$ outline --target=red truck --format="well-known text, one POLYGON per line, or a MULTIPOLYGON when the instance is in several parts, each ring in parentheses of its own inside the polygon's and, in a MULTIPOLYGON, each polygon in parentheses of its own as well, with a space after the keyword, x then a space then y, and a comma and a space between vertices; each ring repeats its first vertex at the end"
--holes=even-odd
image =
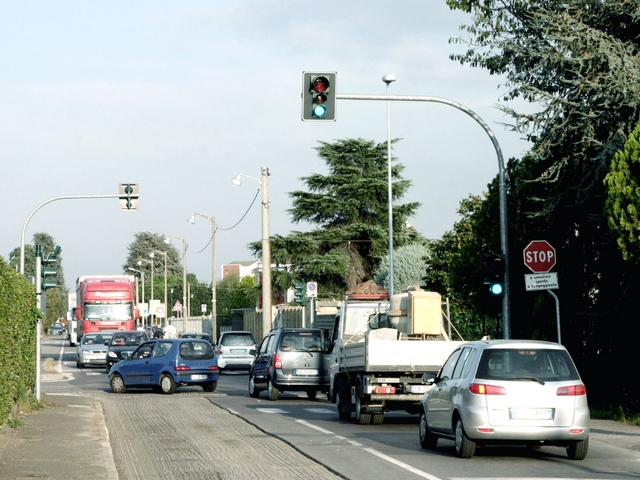
POLYGON ((76 282, 76 318, 81 324, 81 334, 106 330, 135 330, 137 321, 141 316, 135 304, 135 282, 133 276, 121 275, 97 275, 95 276, 80 276, 76 282))

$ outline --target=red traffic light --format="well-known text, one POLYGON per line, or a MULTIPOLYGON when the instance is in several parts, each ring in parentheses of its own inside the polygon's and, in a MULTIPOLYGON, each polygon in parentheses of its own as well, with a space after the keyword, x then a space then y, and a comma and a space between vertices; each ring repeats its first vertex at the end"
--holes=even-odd
POLYGON ((319 93, 324 92, 328 90, 330 86, 329 80, 325 77, 323 76, 319 76, 314 79, 312 84, 311 87, 312 90, 319 93))

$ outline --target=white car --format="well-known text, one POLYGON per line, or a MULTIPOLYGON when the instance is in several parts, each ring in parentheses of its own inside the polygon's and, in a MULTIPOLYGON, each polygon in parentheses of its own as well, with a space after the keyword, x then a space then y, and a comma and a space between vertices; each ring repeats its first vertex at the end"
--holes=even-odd
POLYGON ((569 459, 582 460, 587 455, 590 426, 590 415, 585 387, 568 352, 562 345, 550 342, 519 340, 488 340, 463 343, 450 355, 438 375, 425 374, 422 381, 433 386, 421 399, 422 409, 420 414, 419 435, 421 446, 427 449, 436 448, 439 437, 453 439, 458 457, 469 458, 475 454, 476 446, 521 444, 535 448, 547 445, 565 447, 569 459))
POLYGON ((97 332, 93 333, 88 333, 84 334, 77 348, 77 354, 76 365, 79 368, 89 365, 105 366, 108 345, 112 337, 114 332, 97 332))

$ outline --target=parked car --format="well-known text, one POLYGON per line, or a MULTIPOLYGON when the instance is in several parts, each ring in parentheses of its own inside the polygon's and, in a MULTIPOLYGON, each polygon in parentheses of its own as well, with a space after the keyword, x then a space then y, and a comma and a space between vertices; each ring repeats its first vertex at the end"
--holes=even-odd
POLYGON ((564 447, 570 459, 583 460, 587 453, 590 428, 590 415, 587 400, 586 389, 568 352, 562 345, 550 342, 519 340, 492 340, 463 343, 451 354, 438 374, 425 374, 422 379, 433 387, 422 397, 422 410, 420 414, 419 435, 421 446, 427 449, 435 448, 440 437, 454 440, 456 454, 464 459, 474 455, 477 446, 500 444, 521 444, 535 448, 547 445, 564 447))
POLYGON ((207 341, 213 345, 213 341, 210 335, 206 333, 181 333, 178 338, 193 338, 202 339, 207 341))
POLYGON ((267 390, 269 400, 277 400, 280 391, 305 391, 308 398, 312 400, 316 398, 318 392, 328 393, 330 384, 329 371, 329 352, 323 348, 325 344, 322 331, 318 329, 287 328, 273 330, 262 340, 249 374, 249 395, 257 398, 262 390, 267 390))
POLYGON ((213 392, 216 388, 220 373, 211 344, 205 340, 185 338, 150 340, 137 347, 128 358, 119 362, 112 367, 109 375, 111 390, 116 393, 124 393, 129 388, 151 388, 159 392, 170 394, 174 393, 179 386, 196 385, 201 386, 205 392, 213 392))
POLYGON ((88 333, 84 334, 77 348, 76 366, 79 368, 89 365, 95 365, 106 366, 107 349, 112 337, 115 332, 104 331, 102 332, 88 333))
POLYGON ((251 332, 245 331, 229 331, 221 333, 218 342, 215 347, 215 352, 217 357, 218 365, 221 370, 250 370, 257 347, 256 342, 251 332))
POLYGON ((143 330, 133 330, 131 331, 117 331, 111 338, 111 340, 108 346, 106 357, 106 373, 108 374, 112 366, 118 362, 126 358, 142 343, 150 339, 147 332, 143 330))

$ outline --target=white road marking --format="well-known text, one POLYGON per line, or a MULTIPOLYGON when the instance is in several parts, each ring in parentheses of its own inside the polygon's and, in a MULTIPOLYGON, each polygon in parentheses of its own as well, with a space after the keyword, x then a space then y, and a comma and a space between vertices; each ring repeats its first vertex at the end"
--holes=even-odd
POLYGON ((330 431, 314 425, 304 420, 296 420, 296 422, 297 422, 304 425, 308 427, 316 430, 329 435, 333 435, 335 433, 330 431))
POLYGON ((284 410, 277 408, 257 408, 257 410, 262 412, 264 413, 268 413, 273 414, 271 413, 287 414, 288 412, 284 410))
POLYGON ((426 478, 430 480, 441 480, 440 478, 429 474, 425 472, 415 468, 405 463, 395 459, 373 449, 369 448, 362 449, 378 457, 404 469, 413 473, 421 477, 426 478))

